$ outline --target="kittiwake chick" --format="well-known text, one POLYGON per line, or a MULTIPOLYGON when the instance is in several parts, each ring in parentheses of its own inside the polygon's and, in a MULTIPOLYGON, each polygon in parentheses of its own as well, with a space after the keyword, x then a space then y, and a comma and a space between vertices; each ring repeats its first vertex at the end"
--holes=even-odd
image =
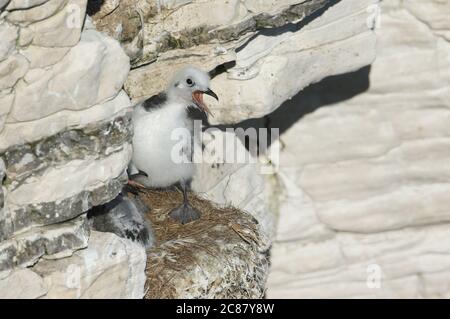
POLYGON ((203 93, 218 99, 217 95, 210 89, 210 79, 208 74, 194 67, 186 67, 179 71, 173 78, 165 91, 137 105, 133 114, 134 133, 133 140, 133 153, 130 165, 130 173, 136 177, 135 181, 146 187, 153 188, 164 188, 179 183, 183 191, 183 204, 170 212, 170 217, 183 224, 188 223, 200 218, 201 213, 189 204, 186 187, 194 172, 194 166, 192 162, 193 150, 192 144, 194 123, 188 112, 188 107, 195 107, 208 114, 212 114, 203 101, 203 93), (179 139, 183 132, 188 133, 183 138, 179 139))

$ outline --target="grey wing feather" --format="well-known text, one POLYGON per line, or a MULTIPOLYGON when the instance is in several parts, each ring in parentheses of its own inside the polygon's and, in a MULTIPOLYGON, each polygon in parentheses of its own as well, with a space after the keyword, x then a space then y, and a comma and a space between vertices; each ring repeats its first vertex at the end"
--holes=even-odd
POLYGON ((114 200, 106 204, 92 208, 88 213, 88 216, 91 227, 95 230, 102 232, 112 232, 120 237, 130 239, 143 245, 144 247, 149 248, 153 246, 155 241, 153 230, 151 226, 145 217, 149 209, 138 197, 129 197, 119 194, 114 200))
POLYGON ((145 110, 149 112, 155 109, 160 108, 163 104, 167 102, 167 94, 164 92, 162 92, 157 95, 153 96, 148 99, 144 101, 142 105, 145 110))

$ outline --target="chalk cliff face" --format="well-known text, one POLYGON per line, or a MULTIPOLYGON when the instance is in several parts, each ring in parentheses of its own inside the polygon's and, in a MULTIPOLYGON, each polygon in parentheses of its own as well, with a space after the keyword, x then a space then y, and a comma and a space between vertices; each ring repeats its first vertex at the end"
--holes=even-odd
POLYGON ((143 297, 145 253, 142 247, 111 234, 90 232, 85 218, 88 208, 114 200, 126 179, 125 170, 131 151, 130 105, 134 102, 161 92, 173 71, 186 63, 196 65, 212 73, 212 87, 220 97, 220 102, 206 98, 215 116, 209 120, 218 129, 204 133, 203 163, 199 166, 192 185, 199 194, 219 204, 231 204, 252 214, 273 242, 267 297, 437 297, 449 295, 448 228, 448 155, 450 83, 450 6, 447 1, 385 0, 380 20, 378 0, 284 0, 280 1, 106 0, 99 8, 94 1, 86 7, 86 0, 0 0, 0 297, 143 297), (267 152, 249 154, 242 142, 244 137, 225 128, 280 128, 280 141, 273 141, 267 152), (226 137, 226 149, 248 154, 254 162, 222 164, 214 149, 226 137), (124 279, 119 282, 104 281, 114 276, 124 279))
POLYGON ((272 124, 285 128, 281 138, 284 148, 280 157, 279 179, 281 187, 277 233, 272 251, 272 268, 268 286, 268 297, 449 297, 449 261, 449 190, 450 64, 449 22, 450 6, 449 1, 383 1, 380 26, 377 30, 377 58, 373 65, 355 73, 331 78, 307 89, 269 116, 272 124))
MULTIPOLYGON (((131 1, 107 1, 101 8, 89 7, 95 26, 120 41, 128 57, 113 39, 96 31, 89 20, 84 20, 86 4, 83 0, 22 2, 18 0, 2 4, 0 31, 3 44, 0 53, 1 82, 0 137, 2 190, 0 194, 1 260, 2 285, 11 285, 29 278, 29 297, 80 297, 97 296, 138 297, 142 294, 144 254, 141 248, 110 235, 94 232, 90 237, 85 214, 90 207, 110 201, 117 195, 125 178, 124 171, 130 155, 129 97, 121 89, 124 83, 128 94, 135 100, 158 93, 164 87, 168 74, 186 63, 199 65, 215 74, 213 85, 221 97, 221 104, 212 104, 216 123, 233 123, 268 114, 304 87, 329 75, 347 72, 370 63, 374 57, 374 33, 363 9, 377 1, 356 2, 352 1, 230 1, 177 1, 133 2, 137 9, 133 20, 126 8, 131 1), (111 291, 104 291, 102 282, 84 274, 94 272, 99 275, 112 272, 130 274, 124 284, 111 291), (112 261, 103 253, 106 246, 124 258, 112 261), (135 68, 129 75, 129 56, 135 68), (332 28, 338 22, 343 28, 332 28)), ((261 175, 259 164, 236 164, 216 165, 200 165, 193 187, 217 203, 230 203, 247 210, 257 217, 266 233, 274 235, 278 200, 272 188, 277 184, 277 177, 261 175)), ((205 148, 205 157, 212 156, 213 148, 205 148)), ((230 139, 240 144, 232 133, 230 139)), ((7 296, 14 296, 14 289, 7 296)))
MULTIPOLYGON (((365 10, 378 1, 287 0, 279 1, 142 1, 136 0, 106 1, 99 7, 95 1, 87 5, 86 0, 1 0, 0 5, 0 224, 0 297, 26 297, 18 294, 26 287, 27 297, 143 297, 145 256, 143 248, 111 234, 90 232, 85 212, 93 206, 101 205, 115 198, 126 179, 125 169, 131 153, 130 97, 135 101, 155 94, 163 89, 169 75, 182 64, 195 64, 210 72, 214 77, 212 85, 221 97, 220 105, 208 100, 215 114, 212 123, 230 124, 267 115, 306 86, 327 76, 352 71, 371 63, 374 58, 375 36, 365 10), (104 279, 116 275, 124 281, 105 284, 104 279), (92 18, 86 18, 86 10, 92 18)), ((278 183, 278 176, 261 174, 259 163, 217 164, 201 164, 192 187, 219 204, 232 204, 253 214, 267 234, 275 235, 278 195, 271 187, 278 183)), ((237 135, 219 132, 204 135, 212 140, 215 134, 226 134, 244 152, 237 135)), ((213 147, 205 147, 204 156, 214 157, 213 147)))
MULTIPOLYGON (((135 39, 142 40, 143 45, 133 62, 135 69, 130 72, 124 88, 134 100, 153 95, 164 89, 168 76, 181 66, 187 64, 197 65, 215 74, 213 85, 221 98, 220 102, 208 101, 215 115, 211 123, 235 123, 251 118, 258 118, 268 114, 308 85, 330 75, 348 72, 371 63, 374 58, 376 37, 373 32, 374 15, 368 14, 367 8, 376 8, 377 0, 356 1, 352 0, 340 1, 321 0, 297 1, 293 0, 273 1, 218 1, 165 1, 158 8, 139 1, 136 10, 148 19, 142 31, 135 30, 135 39)), ((131 33, 124 23, 129 11, 120 11, 120 7, 106 18, 93 19, 97 27, 120 39, 129 39, 131 33), (113 30, 123 30, 119 35, 113 30)), ((135 28, 139 28, 139 20, 135 20, 135 28)))
MULTIPOLYGON (((322 79, 327 76, 354 71, 365 65, 371 64, 375 57, 375 34, 372 29, 374 18, 366 13, 367 8, 377 9, 376 1, 343 1, 341 2, 314 2, 321 5, 314 14, 305 21, 279 28, 275 31, 263 31, 252 36, 245 44, 240 47, 236 57, 236 65, 221 73, 213 79, 212 83, 221 98, 220 103, 213 111, 216 115, 210 121, 214 123, 226 123, 221 127, 232 128, 238 127, 264 129, 280 128, 280 123, 272 123, 269 115, 285 101, 290 99, 305 87, 322 79), (251 72, 251 76, 236 76, 251 72)), ((278 160, 263 153, 255 164, 234 164, 212 167, 207 164, 203 164, 194 182, 194 186, 198 191, 206 193, 212 200, 222 203, 231 203, 251 212, 259 219, 264 230, 270 235, 274 235, 277 222, 277 217, 280 212, 278 205, 281 192, 278 173, 278 160)), ((279 148, 283 146, 275 139, 271 148, 279 148)), ((240 141, 245 141, 243 134, 237 134, 240 141)), ((210 156, 209 148, 206 148, 206 157, 210 156)), ((303 2, 311 8, 312 2, 303 2)), ((285 117, 292 119, 288 111, 285 117)), ((278 154, 278 150, 274 150, 273 154, 278 154)))
POLYGON ((115 40, 95 30, 91 23, 85 20, 86 0, 43 0, 29 1, 13 0, 0 3, 0 177, 2 184, 0 196, 0 291, 2 297, 44 297, 61 296, 83 296, 102 296, 102 286, 96 281, 101 274, 126 272, 125 284, 112 292, 109 296, 138 297, 143 295, 143 271, 145 264, 145 254, 142 248, 101 233, 90 235, 85 212, 91 207, 110 201, 117 195, 126 179, 125 170, 130 157, 131 145, 130 100, 122 88, 129 71, 129 58, 115 40), (59 276, 48 272, 56 266, 62 276, 69 276, 72 268, 74 280, 91 270, 96 274, 68 287, 66 281, 46 280, 59 276), (105 247, 123 257, 117 264, 102 257, 106 254, 105 247), (69 256, 64 263, 56 263, 51 260, 69 256), (88 247, 81 254, 75 251, 88 247), (27 296, 19 295, 23 291, 27 291, 27 296), (67 293, 58 294, 66 288, 67 293), (99 257, 91 257, 97 253, 99 257))
MULTIPOLYGON (((374 60, 376 37, 373 31, 378 11, 377 0, 316 1, 247 1, 175 1, 137 2, 135 11, 126 10, 128 1, 121 2, 116 9, 106 16, 101 10, 93 15, 93 21, 96 27, 121 41, 132 58, 133 67, 125 83, 125 89, 134 102, 156 94, 164 89, 171 74, 182 65, 191 64, 198 66, 212 73, 212 88, 219 94, 220 102, 207 98, 215 117, 209 119, 211 124, 241 125, 245 120, 258 118, 255 123, 260 127, 268 127, 264 117, 309 85, 328 76, 353 71, 369 64, 374 60), (145 21, 142 26, 139 16, 145 21)), ((277 185, 276 176, 262 174, 259 163, 235 163, 222 165, 213 154, 216 153, 214 141, 229 138, 228 151, 246 152, 239 140, 243 137, 218 131, 205 134, 204 138, 208 143, 203 155, 208 161, 199 166, 197 175, 193 182, 193 188, 215 202, 231 204, 251 212, 260 220, 263 229, 269 234, 274 234, 277 210, 276 206, 277 196, 269 186, 277 185)))

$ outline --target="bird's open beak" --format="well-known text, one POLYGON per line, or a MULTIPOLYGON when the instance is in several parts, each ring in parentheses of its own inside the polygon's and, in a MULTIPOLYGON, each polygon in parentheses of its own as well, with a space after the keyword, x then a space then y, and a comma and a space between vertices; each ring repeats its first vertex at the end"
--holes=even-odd
POLYGON ((209 88, 205 91, 197 91, 193 92, 192 96, 193 100, 198 107, 204 112, 212 116, 213 116, 212 112, 210 110, 206 105, 203 100, 203 94, 205 94, 209 95, 213 97, 218 101, 219 99, 217 95, 210 89, 209 88))

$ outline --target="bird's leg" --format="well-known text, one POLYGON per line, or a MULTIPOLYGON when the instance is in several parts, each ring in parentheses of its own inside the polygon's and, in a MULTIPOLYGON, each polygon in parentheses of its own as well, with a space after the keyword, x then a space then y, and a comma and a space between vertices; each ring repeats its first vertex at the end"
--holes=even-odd
POLYGON ((148 176, 145 172, 139 171, 138 172, 138 173, 130 175, 127 183, 124 187, 124 192, 129 192, 137 196, 140 193, 145 193, 145 191, 146 187, 140 183, 135 180, 137 177, 142 176, 148 177, 148 176))
POLYGON ((169 216, 178 222, 182 224, 186 224, 190 222, 194 221, 200 218, 201 216, 200 212, 196 209, 190 205, 188 198, 187 191, 187 187, 185 182, 180 182, 181 187, 183 192, 183 204, 176 208, 172 210, 169 214, 169 216))

